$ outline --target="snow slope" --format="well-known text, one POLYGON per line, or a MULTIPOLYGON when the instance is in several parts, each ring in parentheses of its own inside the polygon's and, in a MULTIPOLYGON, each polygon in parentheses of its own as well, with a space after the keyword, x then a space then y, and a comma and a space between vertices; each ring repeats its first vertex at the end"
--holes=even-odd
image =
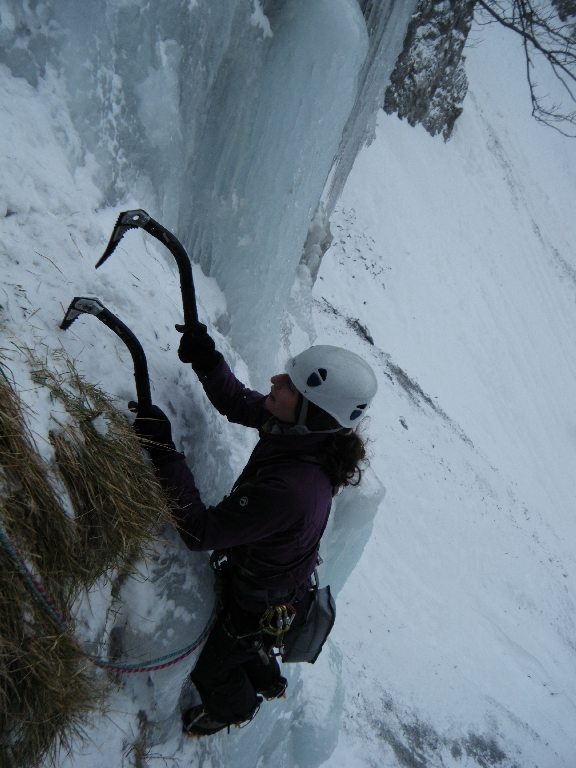
POLYGON ((491 28, 482 43, 468 50, 469 96, 452 140, 446 144, 381 114, 376 141, 359 156, 333 221, 334 243, 324 259, 314 291, 317 343, 340 342, 368 356, 380 372, 380 396, 371 418, 373 468, 388 490, 362 558, 338 599, 339 620, 332 640, 341 653, 345 696, 338 747, 323 767, 493 765, 555 768, 576 766, 575 588, 576 328, 576 144, 531 120, 520 43, 507 33, 491 28))
MULTIPOLYGON (((193 743, 181 739, 178 724, 181 683, 194 659, 161 672, 124 679, 71 756, 62 756, 59 768, 97 768, 136 764, 141 749, 145 765, 304 768, 435 768, 441 766, 572 768, 575 764, 574 487, 575 419, 576 261, 573 211, 576 145, 531 121, 520 48, 514 38, 492 28, 482 43, 468 51, 469 95, 452 140, 447 144, 382 113, 374 143, 359 155, 332 222, 334 237, 310 297, 301 274, 281 327, 284 358, 312 341, 346 345, 374 363, 381 393, 370 418, 372 469, 360 494, 346 493, 339 499, 324 544, 323 578, 338 591, 338 621, 317 665, 287 669, 290 684, 288 700, 267 704, 248 728, 193 743)), ((43 393, 30 387, 20 348, 23 342, 46 354, 62 345, 88 377, 126 401, 134 396, 130 360, 121 343, 94 318, 80 318, 66 334, 57 327, 73 295, 97 295, 136 332, 149 357, 154 400, 172 417, 177 444, 186 451, 206 502, 213 503, 228 491, 255 438, 226 423, 209 408, 194 375, 175 357, 181 311, 175 266, 158 244, 139 232, 128 233, 112 258, 97 272, 93 271, 119 210, 141 206, 153 212, 157 198, 143 181, 140 196, 107 206, 99 162, 86 150, 71 118, 65 82, 52 67, 33 85, 0 69, 1 251, 2 346, 33 410, 40 449, 50 455, 45 436, 52 406, 43 393)), ((85 641, 104 641, 113 626, 124 626, 125 651, 134 660, 183 647, 202 629, 212 602, 205 555, 188 553, 168 530, 155 558, 142 567, 142 579, 128 582, 112 611, 106 585, 80 607, 85 641)), ((195 269, 201 313, 239 376, 248 381, 248 370, 223 333, 227 304, 217 282, 195 269)), ((263 379, 275 370, 251 371, 263 379)))

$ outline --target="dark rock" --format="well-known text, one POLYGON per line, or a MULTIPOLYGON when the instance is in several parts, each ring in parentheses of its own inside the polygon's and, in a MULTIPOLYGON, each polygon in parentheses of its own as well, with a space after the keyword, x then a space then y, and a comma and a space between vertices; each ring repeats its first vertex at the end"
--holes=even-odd
POLYGON ((576 0, 552 0, 552 4, 555 8, 561 21, 566 22, 569 17, 576 17, 576 0))
POLYGON ((398 59, 385 95, 384 108, 388 114, 397 113, 401 119, 406 118, 411 125, 422 124, 431 135, 443 134, 445 141, 450 137, 456 120, 462 112, 462 106, 468 87, 464 66, 463 49, 472 24, 475 0, 420 0, 405 37, 403 50, 398 59))

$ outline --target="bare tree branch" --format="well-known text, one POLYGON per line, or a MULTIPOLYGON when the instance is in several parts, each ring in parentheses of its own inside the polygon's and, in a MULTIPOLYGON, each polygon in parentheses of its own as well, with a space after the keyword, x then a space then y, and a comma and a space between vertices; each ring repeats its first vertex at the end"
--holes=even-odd
POLYGON ((476 0, 476 6, 487 14, 489 21, 484 23, 498 23, 521 36, 526 60, 526 73, 532 105, 532 113, 536 120, 556 129, 565 136, 576 137, 576 22, 569 23, 567 18, 576 16, 576 2, 573 7, 567 3, 561 12, 547 2, 538 5, 531 0, 476 0), (534 77, 535 68, 533 56, 535 52, 544 57, 562 86, 572 106, 552 104, 546 107, 547 95, 540 95, 538 85, 534 77))

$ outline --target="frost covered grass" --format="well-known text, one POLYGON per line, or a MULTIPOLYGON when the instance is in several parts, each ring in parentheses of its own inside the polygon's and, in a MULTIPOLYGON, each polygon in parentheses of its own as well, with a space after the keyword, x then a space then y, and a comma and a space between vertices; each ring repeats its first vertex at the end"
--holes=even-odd
MULTIPOLYGON (((0 757, 3 765, 30 766, 56 750, 56 743, 65 746, 70 735, 78 733, 87 713, 97 700, 98 682, 85 673, 87 659, 75 640, 63 632, 40 604, 36 602, 4 547, 0 547, 0 729, 3 735, 0 757)), ((21 402, 3 370, 0 382, 0 523, 11 539, 27 556, 27 560, 57 602, 66 620, 71 622, 70 607, 76 587, 73 577, 78 570, 71 523, 48 479, 47 468, 35 448, 33 438, 27 427, 21 402)))
POLYGON ((62 631, 39 604, 33 599, 20 574, 4 549, 0 547, 0 643, 2 651, 0 657, 0 730, 3 734, 0 749, 0 762, 3 766, 28 767, 38 764, 43 758, 54 759, 61 748, 68 750, 73 738, 81 736, 89 714, 99 704, 103 690, 100 682, 87 672, 88 661, 74 639, 62 631))
MULTIPOLYGON (((53 467, 39 453, 26 418, 26 410, 4 366, 0 366, 0 527, 56 604, 65 622, 74 630, 73 604, 80 594, 113 569, 125 573, 147 552, 162 523, 169 520, 169 513, 159 487, 126 420, 102 390, 84 381, 68 358, 63 358, 64 370, 55 371, 36 358, 32 358, 32 379, 64 404, 68 420, 49 433, 54 450, 53 467), (95 418, 103 422, 95 427, 95 418)), ((81 735, 89 713, 100 705, 104 691, 103 682, 88 672, 89 661, 74 637, 64 631, 41 603, 36 601, 4 544, 0 548, 0 729, 3 735, 0 757, 2 765, 31 767, 45 758, 55 758, 60 748, 68 748, 72 738, 81 735)))
POLYGON ((33 361, 32 380, 47 387, 53 395, 63 403, 73 421, 50 432, 57 470, 64 484, 74 511, 77 542, 76 546, 82 554, 82 573, 78 574, 85 587, 90 587, 99 576, 112 569, 122 572, 129 571, 133 562, 146 556, 151 543, 157 536, 161 523, 172 522, 162 491, 142 454, 140 446, 128 421, 100 388, 87 382, 76 370, 71 360, 64 357, 65 372, 57 372, 49 368, 37 358, 33 361))
POLYGON ((45 586, 59 603, 64 605, 72 599, 73 582, 77 569, 73 543, 73 528, 61 500, 49 480, 50 470, 36 449, 33 436, 26 423, 23 405, 5 371, 0 366, 0 497, 2 526, 17 547, 27 552, 33 568, 42 572, 45 586))

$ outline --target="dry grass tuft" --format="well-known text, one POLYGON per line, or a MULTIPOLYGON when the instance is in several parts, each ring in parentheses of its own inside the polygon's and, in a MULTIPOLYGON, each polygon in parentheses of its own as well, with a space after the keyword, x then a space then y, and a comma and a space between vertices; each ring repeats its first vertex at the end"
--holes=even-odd
MULTIPOLYGON (((73 626, 71 607, 78 594, 112 569, 125 570, 150 548, 162 524, 171 518, 159 486, 126 419, 102 390, 86 382, 76 371, 72 362, 63 357, 63 370, 56 372, 37 359, 32 359, 32 380, 48 389, 64 406, 70 417, 49 434, 56 456, 52 467, 39 454, 25 418, 27 412, 0 363, 0 525, 54 600, 68 623, 73 626), (93 420, 102 413, 106 429, 96 429, 93 420)), ((0 542, 0 765, 15 768, 30 768, 68 746, 73 735, 80 734, 90 712, 99 706, 103 695, 103 684, 87 669, 88 659, 74 639, 62 630, 42 605, 34 600, 31 590, 0 542)))
POLYGON ((74 573, 76 560, 73 550, 73 527, 60 499, 49 481, 46 465, 38 453, 32 436, 26 423, 22 404, 0 366, 0 505, 3 526, 16 546, 26 551, 33 569, 43 574, 45 586, 59 602, 68 603, 70 596, 71 577, 74 573))
POLYGON ((84 653, 74 640, 60 629, 41 606, 33 599, 20 574, 4 549, 0 547, 0 614, 2 622, 0 630, 0 734, 0 765, 4 766, 28 768, 39 763, 43 758, 54 759, 59 748, 68 748, 72 735, 80 736, 89 714, 102 700, 104 689, 99 680, 86 671, 88 662, 84 653))
POLYGON ((134 561, 146 555, 162 524, 171 520, 164 495, 141 451, 140 445, 128 421, 101 389, 87 382, 78 373, 70 360, 64 358, 65 373, 57 373, 35 359, 33 369, 33 380, 49 388, 53 396, 61 401, 73 419, 73 424, 61 425, 59 430, 50 432, 58 472, 63 481, 75 513, 77 545, 80 549, 84 566, 83 582, 86 587, 105 572, 112 569, 126 571, 134 561), (99 417, 104 429, 95 429, 94 422, 99 417))

